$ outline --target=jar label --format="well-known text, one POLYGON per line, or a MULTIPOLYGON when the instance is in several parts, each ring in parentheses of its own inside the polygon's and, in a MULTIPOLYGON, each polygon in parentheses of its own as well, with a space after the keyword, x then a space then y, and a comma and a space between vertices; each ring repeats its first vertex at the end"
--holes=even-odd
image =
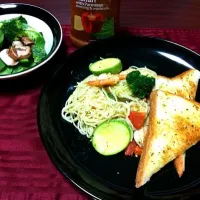
POLYGON ((118 3, 119 5, 120 0, 71 0, 71 35, 78 40, 89 42, 93 40, 105 38, 109 37, 114 35, 116 26, 117 23, 118 25, 119 17, 119 9, 117 5, 118 3))

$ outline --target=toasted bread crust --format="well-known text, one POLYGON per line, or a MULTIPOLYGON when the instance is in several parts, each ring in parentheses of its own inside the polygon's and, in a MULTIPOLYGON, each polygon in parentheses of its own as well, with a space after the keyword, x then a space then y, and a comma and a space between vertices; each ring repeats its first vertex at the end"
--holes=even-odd
POLYGON ((150 97, 150 106, 151 110, 149 118, 149 125, 147 131, 146 138, 145 136, 144 146, 142 154, 140 158, 140 161, 137 169, 136 178, 136 188, 138 188, 144 184, 151 179, 149 178, 151 177, 147 177, 149 176, 144 173, 146 173, 145 166, 148 166, 148 157, 149 157, 148 153, 150 145, 151 140, 153 135, 151 133, 155 132, 156 130, 155 121, 153 117, 150 116, 156 116, 157 108, 156 106, 152 108, 152 106, 157 104, 157 96, 156 92, 152 92, 151 96, 150 97))
POLYGON ((183 174, 185 170, 185 153, 180 155, 174 160, 174 165, 178 174, 178 175, 180 178, 183 174))

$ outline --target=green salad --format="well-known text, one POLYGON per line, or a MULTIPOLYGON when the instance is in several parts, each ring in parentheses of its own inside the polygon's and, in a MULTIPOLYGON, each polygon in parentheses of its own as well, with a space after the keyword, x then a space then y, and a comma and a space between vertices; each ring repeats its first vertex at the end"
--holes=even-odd
POLYGON ((28 69, 34 66, 43 61, 46 56, 45 45, 45 41, 42 33, 38 32, 28 24, 26 19, 22 16, 6 20, 0 22, 0 75, 5 75, 18 73, 28 69))

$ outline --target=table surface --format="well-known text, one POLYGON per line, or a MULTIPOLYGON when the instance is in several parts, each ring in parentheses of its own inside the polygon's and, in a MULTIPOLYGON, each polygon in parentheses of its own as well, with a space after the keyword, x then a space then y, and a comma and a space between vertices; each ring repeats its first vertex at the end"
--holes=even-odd
MULTIPOLYGON (((172 1, 160 0, 121 0, 121 4, 120 21, 121 26, 142 27, 147 27, 184 28, 200 28, 200 0, 176 0, 172 1)), ((61 24, 70 24, 70 0, 43 0, 45 1, 37 0, 0 0, 0 3, 19 2, 27 3, 36 5, 44 8, 48 10, 57 17, 61 24)))
MULTIPOLYGON (((37 131, 36 117, 37 115, 36 108, 38 97, 40 93, 40 88, 35 86, 30 90, 17 92, 1 96, 0 111, 1 109, 0 119, 6 121, 8 124, 1 124, 0 133, 0 185, 0 199, 28 200, 43 199, 53 200, 57 199, 62 200, 68 199, 73 200, 89 200, 88 196, 64 178, 56 169, 45 152, 37 131), (22 128, 16 119, 21 120, 28 128, 22 128), (15 113, 19 113, 18 107, 21 113, 20 117, 15 113), (11 118, 11 121, 4 120, 11 118), (12 113, 12 119, 10 115, 12 113)), ((168 28, 200 28, 200 0, 176 0, 167 2, 164 0, 123 0, 121 4, 121 12, 120 23, 122 27, 153 28, 151 27, 168 28)), ((182 44, 195 51, 200 52, 200 31, 196 30, 187 31, 177 30, 156 30, 152 29, 148 30, 136 29, 131 29, 132 34, 140 34, 165 38, 182 44)), ((59 0, 55 1, 51 0, 29 0, 25 1, 19 0, 6 0, 6 2, 23 2, 40 6, 48 10, 57 17, 61 24, 70 24, 70 0, 59 0)), ((69 31, 69 26, 64 26, 64 40, 70 48, 69 31)), ((75 49, 71 47, 68 52, 71 52, 75 49)), ((0 0, 0 3, 5 3, 5 0, 0 0)), ((27 87, 31 87, 29 83, 27 87)))

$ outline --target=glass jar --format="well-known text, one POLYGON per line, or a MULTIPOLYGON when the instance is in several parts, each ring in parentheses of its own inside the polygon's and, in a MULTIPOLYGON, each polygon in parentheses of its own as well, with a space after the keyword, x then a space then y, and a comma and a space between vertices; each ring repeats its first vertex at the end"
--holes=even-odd
POLYGON ((77 47, 81 47, 88 44, 90 42, 99 39, 110 37, 115 35, 119 28, 119 20, 120 4, 120 0, 71 0, 71 24, 70 37, 73 45, 77 47))

